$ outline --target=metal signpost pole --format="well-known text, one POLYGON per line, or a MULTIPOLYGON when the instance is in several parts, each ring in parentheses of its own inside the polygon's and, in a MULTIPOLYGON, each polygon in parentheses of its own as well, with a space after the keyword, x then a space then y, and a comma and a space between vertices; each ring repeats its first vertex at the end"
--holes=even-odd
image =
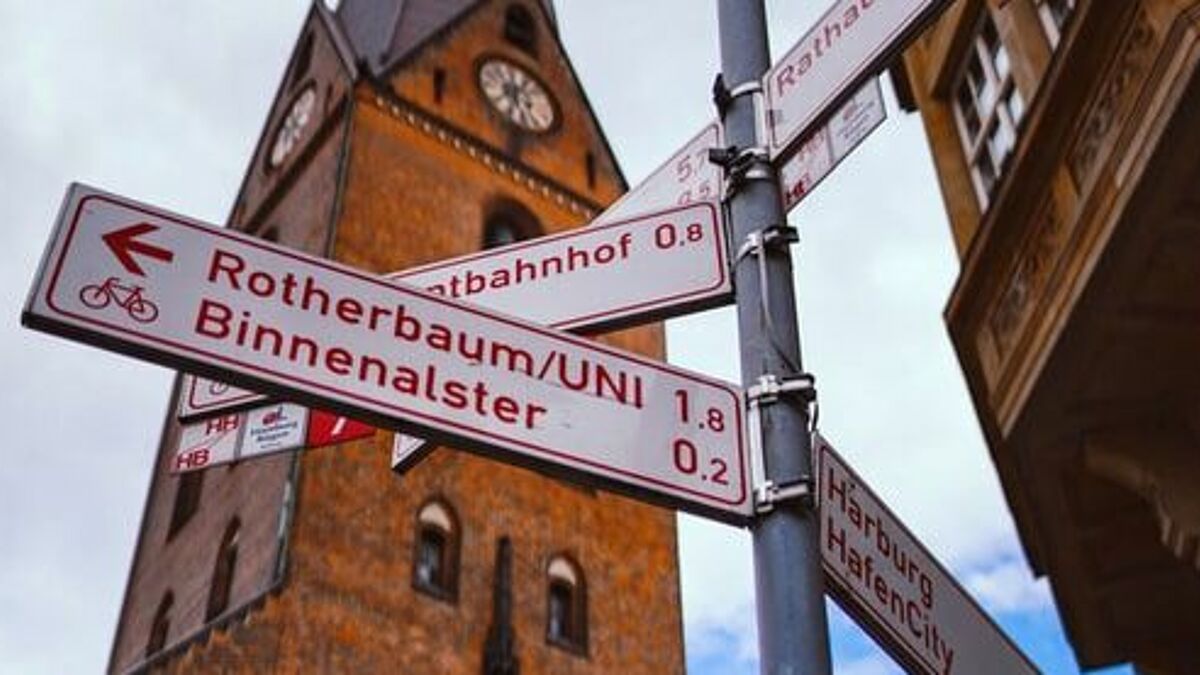
POLYGON ((759 432, 766 474, 757 477, 760 507, 769 510, 752 525, 761 672, 768 675, 831 673, 822 570, 819 553, 819 520, 813 508, 811 446, 807 405, 811 399, 811 380, 802 373, 789 243, 795 239, 786 225, 777 176, 763 143, 763 98, 760 81, 770 64, 766 35, 765 11, 762 0, 718 0, 723 85, 718 83, 716 100, 722 111, 726 139, 732 223, 742 376, 761 421, 759 432))

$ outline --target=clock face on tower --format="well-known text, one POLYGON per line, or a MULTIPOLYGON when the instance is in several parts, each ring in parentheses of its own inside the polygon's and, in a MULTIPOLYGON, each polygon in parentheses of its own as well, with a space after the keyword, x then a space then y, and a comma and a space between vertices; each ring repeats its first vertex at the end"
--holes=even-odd
POLYGON ((297 145, 307 126, 314 116, 317 96, 315 86, 309 83, 294 100, 276 133, 268 159, 269 166, 273 168, 279 166, 290 154, 297 145))
POLYGON ((533 132, 545 132, 551 129, 557 120, 557 106, 552 96, 536 77, 518 65, 500 58, 489 58, 482 63, 478 71, 478 84, 486 100, 505 120, 523 130, 533 132))

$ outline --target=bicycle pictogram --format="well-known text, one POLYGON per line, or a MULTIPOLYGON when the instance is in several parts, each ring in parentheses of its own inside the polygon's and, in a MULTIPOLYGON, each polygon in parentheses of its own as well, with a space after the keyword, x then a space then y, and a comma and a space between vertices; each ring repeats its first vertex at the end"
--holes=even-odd
POLYGON ((128 315, 135 320, 142 323, 152 322, 158 317, 159 309, 152 301, 143 296, 143 286, 121 284, 119 277, 110 277, 102 283, 85 285, 80 291, 79 296, 84 305, 90 308, 99 310, 113 303, 125 310, 128 315))

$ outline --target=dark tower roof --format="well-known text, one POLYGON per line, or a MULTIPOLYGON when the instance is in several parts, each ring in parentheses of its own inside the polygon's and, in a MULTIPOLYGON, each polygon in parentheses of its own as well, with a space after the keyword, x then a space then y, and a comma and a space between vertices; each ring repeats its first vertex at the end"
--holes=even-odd
MULTIPOLYGON (((357 60, 365 64, 372 73, 378 75, 419 48, 424 42, 484 0, 342 0, 336 9, 336 16, 357 60)), ((553 0, 539 0, 551 23, 555 23, 553 0)))

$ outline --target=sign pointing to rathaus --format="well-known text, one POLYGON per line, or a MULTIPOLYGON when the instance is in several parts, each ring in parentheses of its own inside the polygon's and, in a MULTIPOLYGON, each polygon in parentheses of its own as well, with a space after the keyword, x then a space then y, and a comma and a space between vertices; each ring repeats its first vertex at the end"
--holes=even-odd
POLYGON ((600 482, 643 497, 732 522, 745 522, 752 513, 740 391, 734 386, 580 338, 446 298, 78 185, 71 189, 22 316, 25 325, 181 369, 187 369, 392 428, 422 433, 517 463, 600 482), (109 242, 132 236, 143 250, 158 248, 157 263, 134 275, 109 242))

